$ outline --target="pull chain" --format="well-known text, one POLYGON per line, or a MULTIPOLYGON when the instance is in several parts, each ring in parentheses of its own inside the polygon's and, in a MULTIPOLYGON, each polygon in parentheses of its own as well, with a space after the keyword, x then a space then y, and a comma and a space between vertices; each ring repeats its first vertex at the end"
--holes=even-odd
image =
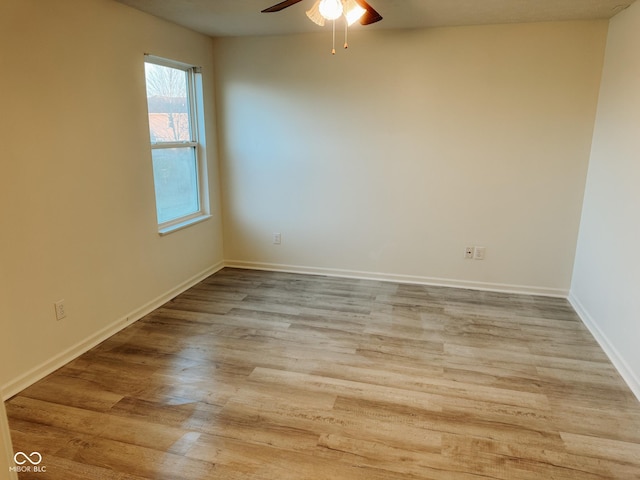
POLYGON ((336 54, 335 45, 335 18, 333 21, 333 40, 332 51, 332 55, 334 55, 336 54))
POLYGON ((344 49, 347 49, 348 47, 348 27, 349 25, 347 21, 345 19, 345 38, 344 49))

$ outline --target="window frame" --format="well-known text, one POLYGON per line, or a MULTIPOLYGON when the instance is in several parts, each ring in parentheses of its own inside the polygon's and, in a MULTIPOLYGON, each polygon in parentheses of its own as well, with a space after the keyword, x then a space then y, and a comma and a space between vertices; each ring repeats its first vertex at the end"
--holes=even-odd
MULTIPOLYGON (((163 222, 159 221, 157 192, 153 159, 151 164, 154 186, 154 201, 156 208, 156 221, 159 235, 164 235, 200 222, 210 218, 207 166, 204 137, 203 93, 201 71, 200 67, 185 63, 149 54, 144 54, 144 65, 148 63, 184 71, 186 76, 187 105, 190 141, 152 141, 147 102, 147 118, 151 158, 154 150, 171 149, 193 149, 195 163, 198 211, 163 222)), ((147 76, 145 67, 145 92, 147 92, 147 76)))

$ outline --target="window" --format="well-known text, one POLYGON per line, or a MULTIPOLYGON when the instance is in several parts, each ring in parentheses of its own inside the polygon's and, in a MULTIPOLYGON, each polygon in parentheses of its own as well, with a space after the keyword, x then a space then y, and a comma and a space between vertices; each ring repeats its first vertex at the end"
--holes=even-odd
POLYGON ((157 220, 160 233, 166 233, 196 222, 208 217, 206 193, 204 152, 202 148, 199 134, 202 130, 202 115, 201 80, 198 68, 157 57, 146 56, 145 67, 148 113, 156 204, 157 220))

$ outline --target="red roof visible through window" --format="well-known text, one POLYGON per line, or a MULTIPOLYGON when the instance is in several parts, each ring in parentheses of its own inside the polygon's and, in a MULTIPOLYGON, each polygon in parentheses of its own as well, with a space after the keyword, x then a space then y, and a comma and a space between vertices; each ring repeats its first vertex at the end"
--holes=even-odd
POLYGON ((149 113, 149 121, 151 142, 171 142, 190 141, 189 122, 187 113, 149 113))

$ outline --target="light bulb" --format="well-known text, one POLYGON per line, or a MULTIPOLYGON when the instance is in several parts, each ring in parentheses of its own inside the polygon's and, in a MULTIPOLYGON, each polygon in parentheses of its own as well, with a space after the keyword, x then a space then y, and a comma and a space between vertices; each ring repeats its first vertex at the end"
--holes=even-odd
POLYGON ((350 26, 360 19, 367 10, 363 8, 353 0, 344 0, 344 14, 348 25, 350 26))
POLYGON ((319 10, 321 14, 325 19, 330 20, 334 20, 340 17, 343 12, 343 8, 342 4, 340 0, 322 0, 319 6, 319 10))
POLYGON ((325 18, 320 14, 319 8, 320 0, 316 0, 316 1, 310 10, 307 11, 306 14, 310 20, 320 26, 325 26, 325 18))

